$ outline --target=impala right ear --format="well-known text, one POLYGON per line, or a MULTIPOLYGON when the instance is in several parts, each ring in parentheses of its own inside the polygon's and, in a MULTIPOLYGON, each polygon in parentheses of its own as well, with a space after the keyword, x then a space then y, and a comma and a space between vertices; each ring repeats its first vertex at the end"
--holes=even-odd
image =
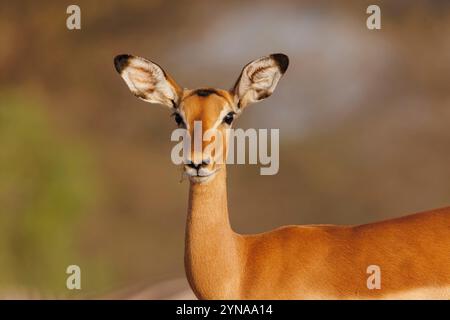
POLYGON ((283 54, 279 53, 257 59, 247 64, 243 69, 239 77, 232 90, 238 109, 244 108, 250 104, 264 99, 270 96, 275 89, 280 79, 287 70, 289 63, 289 57, 283 54))
POLYGON ((125 54, 116 56, 114 60, 114 64, 117 71, 122 77, 132 93, 142 100, 152 103, 156 103, 165 105, 171 108, 176 108, 182 93, 182 89, 175 82, 171 77, 167 75, 163 69, 159 65, 143 58, 125 54))

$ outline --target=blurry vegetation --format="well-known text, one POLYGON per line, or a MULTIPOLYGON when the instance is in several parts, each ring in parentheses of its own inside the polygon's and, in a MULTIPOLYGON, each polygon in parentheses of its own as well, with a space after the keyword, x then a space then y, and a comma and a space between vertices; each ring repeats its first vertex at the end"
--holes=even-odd
MULTIPOLYGON (((91 273, 96 271, 91 261, 86 261, 77 247, 77 233, 80 221, 86 213, 92 210, 93 201, 97 195, 97 181, 91 165, 87 150, 78 144, 63 137, 52 127, 45 109, 37 102, 30 99, 20 98, 12 93, 0 97, 0 178, 0 286, 5 287, 21 286, 30 288, 40 288, 52 294, 67 293, 65 286, 65 271, 68 265, 77 264, 91 273)), ((93 277, 87 288, 95 289, 98 284, 96 279, 102 279, 103 275, 99 274, 93 277)))

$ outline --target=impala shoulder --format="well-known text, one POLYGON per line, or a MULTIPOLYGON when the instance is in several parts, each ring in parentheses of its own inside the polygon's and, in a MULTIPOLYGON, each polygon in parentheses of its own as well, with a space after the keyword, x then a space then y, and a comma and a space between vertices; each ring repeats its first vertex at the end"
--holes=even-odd
POLYGON ((319 241, 333 241, 339 238, 344 239, 353 232, 353 226, 327 225, 287 225, 265 232, 257 234, 247 235, 244 236, 246 241, 250 243, 268 240, 278 240, 284 242, 319 241))

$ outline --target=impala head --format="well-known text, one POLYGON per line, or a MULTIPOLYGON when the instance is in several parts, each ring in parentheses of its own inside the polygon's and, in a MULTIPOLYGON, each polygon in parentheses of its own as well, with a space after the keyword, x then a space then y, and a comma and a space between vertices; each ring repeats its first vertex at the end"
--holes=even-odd
MULTIPOLYGON (((273 54, 269 56, 260 58, 251 62, 244 67, 237 81, 231 90, 204 88, 191 90, 182 88, 157 64, 143 58, 130 55, 120 55, 115 57, 114 61, 116 69, 124 80, 133 94, 144 101, 164 105, 170 109, 177 126, 187 130, 191 139, 194 139, 194 129, 200 122, 203 133, 208 132, 215 134, 220 133, 215 137, 222 137, 222 154, 227 155, 227 138, 226 129, 230 128, 235 120, 248 105, 266 98, 272 94, 278 82, 288 67, 289 61, 287 56, 283 54, 273 54)), ((211 137, 210 141, 202 141, 202 150, 194 149, 194 142, 191 143, 191 154, 184 166, 184 171, 189 177, 191 181, 200 183, 210 180, 224 164, 216 161, 215 152, 206 152, 215 139, 211 137)))

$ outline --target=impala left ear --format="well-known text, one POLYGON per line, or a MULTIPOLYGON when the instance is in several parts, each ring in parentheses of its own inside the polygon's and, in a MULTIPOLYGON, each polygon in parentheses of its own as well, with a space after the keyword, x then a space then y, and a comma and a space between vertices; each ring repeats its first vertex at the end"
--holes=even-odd
POLYGON ((262 100, 268 97, 272 94, 280 79, 287 69, 289 64, 289 56, 279 53, 268 56, 260 58, 251 62, 244 67, 239 77, 232 90, 235 100, 239 109, 245 108, 249 104, 262 100))
POLYGON ((115 56, 114 64, 117 71, 123 79, 132 93, 139 98, 147 102, 161 104, 169 107, 170 108, 176 108, 183 90, 176 83, 160 66, 155 63, 143 58, 125 54, 115 56))

